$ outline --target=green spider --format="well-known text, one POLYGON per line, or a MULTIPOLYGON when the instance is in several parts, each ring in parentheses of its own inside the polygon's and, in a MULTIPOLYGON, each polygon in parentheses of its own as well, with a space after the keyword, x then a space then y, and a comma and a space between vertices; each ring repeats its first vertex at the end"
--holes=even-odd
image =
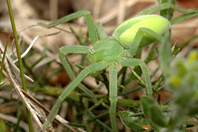
POLYGON ((153 93, 150 78, 146 64, 142 60, 134 58, 133 57, 138 49, 150 44, 156 40, 161 41, 163 37, 162 36, 166 31, 170 29, 171 25, 169 21, 161 16, 155 15, 149 15, 149 14, 165 9, 171 8, 179 11, 183 13, 190 13, 195 10, 185 10, 171 4, 163 4, 156 7, 144 11, 135 17, 126 21, 116 28, 112 36, 107 37, 101 24, 99 23, 94 24, 93 20, 89 11, 79 11, 64 17, 48 25, 43 23, 39 23, 42 27, 47 28, 51 28, 61 23, 64 23, 70 20, 78 18, 84 16, 87 23, 90 39, 93 45, 90 47, 78 45, 60 47, 59 51, 59 55, 60 59, 68 74, 73 81, 71 83, 63 92, 59 97, 56 103, 53 107, 49 115, 47 120, 44 124, 42 129, 45 130, 53 120, 58 111, 62 101, 78 86, 79 87, 86 92, 87 92, 81 82, 86 76, 90 74, 104 69, 109 67, 109 93, 110 107, 109 111, 112 128, 114 132, 118 131, 117 130, 116 118, 117 88, 117 64, 125 67, 132 66, 140 66, 144 75, 147 93, 151 97, 153 93), (88 55, 88 60, 92 63, 79 73, 77 77, 75 77, 72 71, 68 61, 64 54, 65 53, 79 53, 88 55))

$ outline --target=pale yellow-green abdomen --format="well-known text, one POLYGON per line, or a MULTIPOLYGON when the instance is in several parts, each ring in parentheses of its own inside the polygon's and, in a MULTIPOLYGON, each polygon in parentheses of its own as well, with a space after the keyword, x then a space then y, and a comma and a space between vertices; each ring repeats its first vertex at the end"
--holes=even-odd
MULTIPOLYGON (((113 34, 113 36, 117 39, 123 44, 127 46, 133 45, 132 44, 136 35, 140 27, 148 28, 161 35, 163 35, 171 26, 170 22, 166 19, 158 15, 143 15, 145 16, 141 16, 135 17, 126 21, 119 26, 117 28, 113 34)), ((155 40, 154 38, 146 34, 145 34, 141 42, 140 47, 143 47, 151 43, 155 40)))

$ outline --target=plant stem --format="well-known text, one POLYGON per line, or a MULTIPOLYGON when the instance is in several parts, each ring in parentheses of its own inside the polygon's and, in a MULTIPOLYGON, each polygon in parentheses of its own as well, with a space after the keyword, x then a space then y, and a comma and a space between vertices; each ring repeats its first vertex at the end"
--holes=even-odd
MULTIPOLYGON (((16 45, 18 58, 20 66, 20 71, 22 80, 23 88, 27 93, 27 90, 25 80, 24 74, 22 61, 21 58, 19 45, 18 40, 16 29, 15 24, 14 18, 13 14, 10 0, 7 0, 8 9, 9 9, 10 18, 12 26, 13 34, 14 32, 15 43, 16 45)), ((29 131, 32 132, 33 132, 33 130, 31 118, 30 112, 27 110, 28 121, 29 125, 29 131)))
POLYGON ((2 61, 0 75, 0 83, 2 79, 3 66, 4 68, 4 62, 6 54, 9 41, 10 37, 10 35, 9 33, 9 37, 8 37, 6 45, 4 51, 2 61))

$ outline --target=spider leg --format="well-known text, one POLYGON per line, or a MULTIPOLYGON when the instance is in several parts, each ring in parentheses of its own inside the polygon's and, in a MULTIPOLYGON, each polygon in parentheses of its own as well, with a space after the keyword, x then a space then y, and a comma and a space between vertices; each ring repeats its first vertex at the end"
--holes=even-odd
POLYGON ((140 66, 144 75, 145 79, 146 85, 147 94, 151 96, 153 95, 152 87, 149 74, 146 64, 144 63, 145 62, 139 59, 131 58, 130 59, 126 59, 119 61, 119 64, 123 66, 140 66))
POLYGON ((178 11, 184 14, 186 14, 196 12, 196 10, 194 9, 186 9, 188 10, 179 7, 175 5, 168 3, 164 3, 166 4, 161 4, 155 7, 147 9, 143 11, 137 15, 135 16, 148 15, 154 13, 161 10, 168 9, 170 8, 178 11))
POLYGON ((109 90, 110 106, 109 113, 110 115, 111 123, 113 131, 114 132, 118 131, 117 130, 116 116, 116 112, 117 98, 118 93, 117 92, 118 88, 117 90, 117 64, 116 62, 112 62, 110 65, 109 78, 109 90))
POLYGON ((100 40, 101 40, 107 37, 107 36, 101 23, 97 22, 95 25, 96 29, 97 32, 100 40))
POLYGON ((130 52, 131 56, 133 56, 137 53, 136 52, 140 46, 142 39, 144 35, 145 34, 149 35, 154 38, 158 40, 159 41, 161 41, 163 37, 152 30, 148 28, 140 28, 137 33, 132 44, 129 49, 129 54, 130 52))
POLYGON ((109 64, 105 61, 100 61, 102 62, 92 64, 87 67, 78 74, 77 78, 74 79, 70 84, 62 93, 59 97, 57 101, 54 105, 49 115, 48 114, 48 119, 43 125, 42 129, 45 130, 53 120, 58 111, 60 106, 62 102, 71 92, 72 91, 77 87, 80 82, 89 74, 93 72, 99 71, 105 69, 108 65, 109 64))
POLYGON ((179 7, 173 4, 169 3, 164 3, 166 4, 161 4, 155 7, 147 9, 136 15, 136 16, 147 15, 154 13, 158 11, 162 11, 164 10, 171 9, 176 10, 184 14, 180 16, 173 19, 171 18, 173 17, 168 16, 168 18, 170 21, 171 25, 178 23, 182 21, 193 17, 198 16, 198 12, 197 12, 198 10, 194 9, 186 9, 188 10, 179 7))
POLYGON ((47 24, 39 22, 38 25, 39 25, 45 28, 49 28, 48 29, 56 26, 62 23, 64 23, 77 18, 84 16, 87 23, 88 30, 90 38, 92 43, 95 44, 98 40, 98 38, 96 30, 94 24, 94 22, 91 15, 89 11, 87 11, 81 10, 83 11, 79 11, 66 16, 61 18, 58 20, 49 24, 47 24))
MULTIPOLYGON (((60 48, 59 53, 59 57, 68 75, 72 81, 76 78, 71 68, 68 60, 63 53, 76 53, 87 54, 89 51, 89 47, 85 46, 77 45, 73 45, 75 46, 65 46, 60 48)), ((93 99, 94 103, 97 103, 98 102, 94 94, 87 88, 81 83, 80 84, 79 82, 78 87, 91 97, 93 99)))

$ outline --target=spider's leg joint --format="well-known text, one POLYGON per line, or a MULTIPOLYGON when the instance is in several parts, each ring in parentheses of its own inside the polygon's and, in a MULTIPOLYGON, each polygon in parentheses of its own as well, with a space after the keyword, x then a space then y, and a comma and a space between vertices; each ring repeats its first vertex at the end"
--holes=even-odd
POLYGON ((94 50, 92 46, 91 48, 90 46, 89 51, 91 54, 96 54, 95 50, 94 50))

